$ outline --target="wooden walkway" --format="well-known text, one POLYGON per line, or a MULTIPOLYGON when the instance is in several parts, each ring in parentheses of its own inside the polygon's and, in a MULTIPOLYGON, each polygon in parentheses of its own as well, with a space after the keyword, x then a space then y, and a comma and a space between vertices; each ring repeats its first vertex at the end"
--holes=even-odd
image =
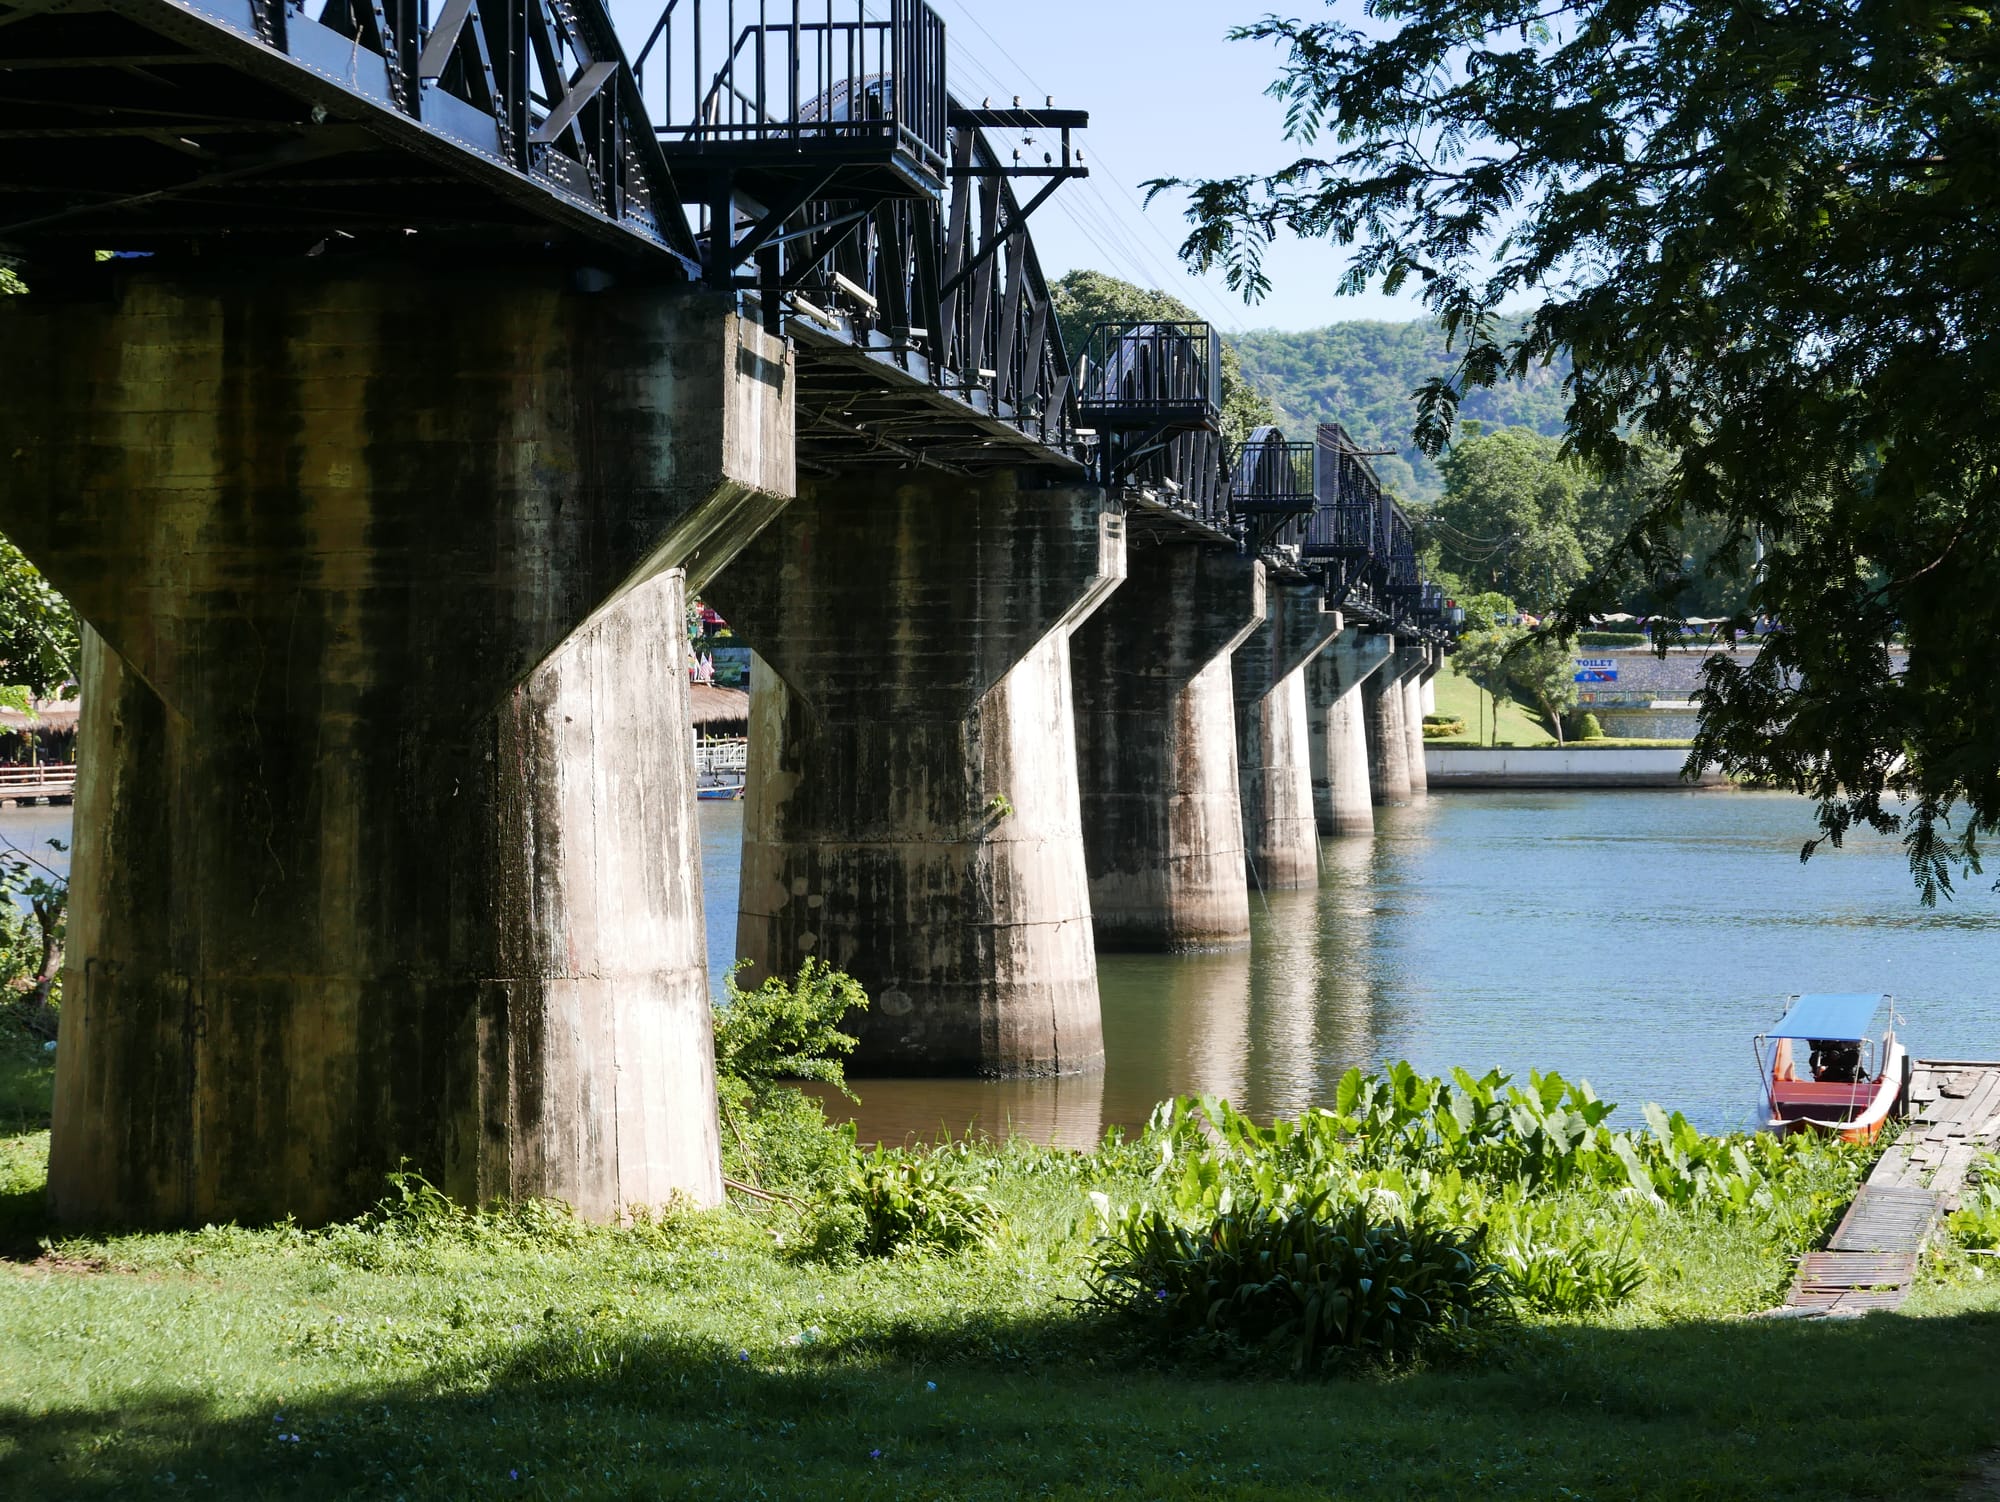
POLYGON ((0 767, 0 806, 10 802, 23 806, 47 800, 50 804, 72 801, 74 794, 77 768, 72 764, 40 764, 42 765, 0 767))
POLYGON ((1825 1249, 1805 1256, 1786 1307, 1823 1314, 1843 1314, 1900 1307, 1914 1282, 1921 1250, 1940 1220, 1958 1206, 1959 1196, 1979 1155, 2000 1148, 2000 1062, 1923 1060, 1913 1066, 1909 1117, 1898 1140, 1882 1155, 1825 1249))

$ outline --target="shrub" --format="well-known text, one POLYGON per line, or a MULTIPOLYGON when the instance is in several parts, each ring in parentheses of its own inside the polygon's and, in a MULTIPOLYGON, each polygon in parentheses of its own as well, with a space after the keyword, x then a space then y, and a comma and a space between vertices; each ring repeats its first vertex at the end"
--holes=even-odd
POLYGON ((1441 715, 1426 715, 1423 719, 1422 730, 1426 738, 1443 738, 1461 735, 1466 731, 1466 722, 1460 718, 1441 715))
POLYGON ((1482 1233, 1440 1225, 1422 1216, 1384 1216, 1365 1197, 1335 1204, 1323 1191, 1289 1203, 1228 1203, 1203 1223, 1182 1226, 1160 1209, 1135 1206, 1112 1212, 1103 1195, 1095 1195, 1104 1224, 1089 1280, 1089 1301, 1099 1307, 1158 1325, 1170 1336, 1213 1335, 1287 1351, 1295 1371, 1318 1367, 1330 1357, 1363 1354, 1397 1362, 1434 1347, 1462 1348, 1504 1313, 1501 1271, 1485 1256, 1482 1233))
POLYGON ((1974 1168, 1978 1186, 1963 1193, 1959 1210, 1950 1217, 1949 1228, 1960 1245, 1969 1249, 2000 1249, 2000 1156, 1985 1154, 1974 1168))
POLYGON ((789 1195, 824 1196, 842 1187, 855 1160, 855 1130, 852 1122, 830 1123, 820 1102, 796 1089, 776 1088, 766 1098, 760 1110, 731 1115, 732 1127, 726 1123, 722 1141, 724 1172, 730 1177, 789 1195))
POLYGON ((822 962, 808 959, 791 982, 773 976, 752 992, 739 989, 735 976, 750 962, 739 961, 725 981, 725 996, 714 1012, 714 1039, 718 1080, 736 1102, 758 1110, 782 1080, 809 1080, 834 1084, 845 1091, 843 1057, 854 1050, 858 1039, 838 1027, 850 1013, 865 1010, 869 1001, 858 981, 822 962))
POLYGON ((731 1177, 763 1188, 820 1193, 841 1183, 854 1159, 853 1127, 829 1125, 820 1104, 782 1082, 811 1079, 846 1091, 843 1060, 858 1040, 838 1026, 847 1016, 868 1006, 867 995, 852 977, 810 958, 790 982, 773 977, 751 992, 738 987, 735 977, 746 962, 739 962, 725 981, 725 994, 714 1015, 718 1104, 722 1118, 724 1171, 731 1177))
POLYGON ((1510 1294, 1528 1308, 1540 1313, 1568 1315, 1596 1312, 1621 1305, 1643 1288, 1647 1275, 1643 1262, 1625 1249, 1633 1222, 1628 1217, 1615 1243, 1597 1222, 1569 1223, 1554 1215, 1530 1213, 1508 1230, 1495 1233, 1491 1243, 1495 1259, 1505 1274, 1510 1294))
POLYGON ((1597 717, 1591 712, 1585 712, 1580 718, 1577 725, 1576 738, 1585 741, 1605 739, 1605 734, 1597 717))
POLYGON ((963 1147, 913 1152, 880 1148, 854 1162, 843 1189, 833 1196, 811 1230, 809 1242, 816 1255, 886 1257, 923 1252, 953 1252, 989 1241, 1001 1222, 985 1197, 985 1185, 961 1181, 967 1154, 963 1147))

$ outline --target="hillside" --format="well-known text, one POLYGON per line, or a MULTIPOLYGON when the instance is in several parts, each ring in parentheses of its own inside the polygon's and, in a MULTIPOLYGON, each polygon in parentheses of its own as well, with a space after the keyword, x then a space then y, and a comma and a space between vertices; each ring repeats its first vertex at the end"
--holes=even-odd
MULTIPOLYGON (((1319 421, 1342 420, 1365 449, 1397 449, 1400 455, 1374 461, 1385 483, 1406 499, 1432 499, 1441 488, 1436 469, 1409 441, 1416 411, 1411 395, 1425 378, 1449 373, 1453 362, 1438 328, 1427 320, 1402 323, 1353 321, 1305 331, 1255 330, 1234 338, 1246 379, 1278 407, 1282 423, 1302 437, 1319 421)), ((1564 403, 1560 370, 1550 370, 1526 381, 1472 394, 1462 407, 1462 416, 1492 425, 1521 425, 1549 434, 1560 433, 1564 403)))

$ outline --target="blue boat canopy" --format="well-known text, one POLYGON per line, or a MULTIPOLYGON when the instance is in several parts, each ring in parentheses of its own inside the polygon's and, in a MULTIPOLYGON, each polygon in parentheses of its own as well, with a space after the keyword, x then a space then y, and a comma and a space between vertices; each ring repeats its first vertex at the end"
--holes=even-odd
POLYGON ((1797 997, 1784 1017, 1765 1035, 1772 1038, 1815 1039, 1854 1041, 1869 1038, 1871 1021, 1884 1000, 1882 994, 1810 994, 1797 997))

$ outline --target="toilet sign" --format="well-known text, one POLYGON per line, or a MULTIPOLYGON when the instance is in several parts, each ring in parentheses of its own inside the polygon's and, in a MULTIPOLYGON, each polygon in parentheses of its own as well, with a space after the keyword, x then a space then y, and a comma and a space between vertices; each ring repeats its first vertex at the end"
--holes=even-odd
POLYGON ((1575 660, 1577 669, 1573 681, 1577 683, 1611 683, 1619 680, 1616 659, 1580 659, 1575 660))

